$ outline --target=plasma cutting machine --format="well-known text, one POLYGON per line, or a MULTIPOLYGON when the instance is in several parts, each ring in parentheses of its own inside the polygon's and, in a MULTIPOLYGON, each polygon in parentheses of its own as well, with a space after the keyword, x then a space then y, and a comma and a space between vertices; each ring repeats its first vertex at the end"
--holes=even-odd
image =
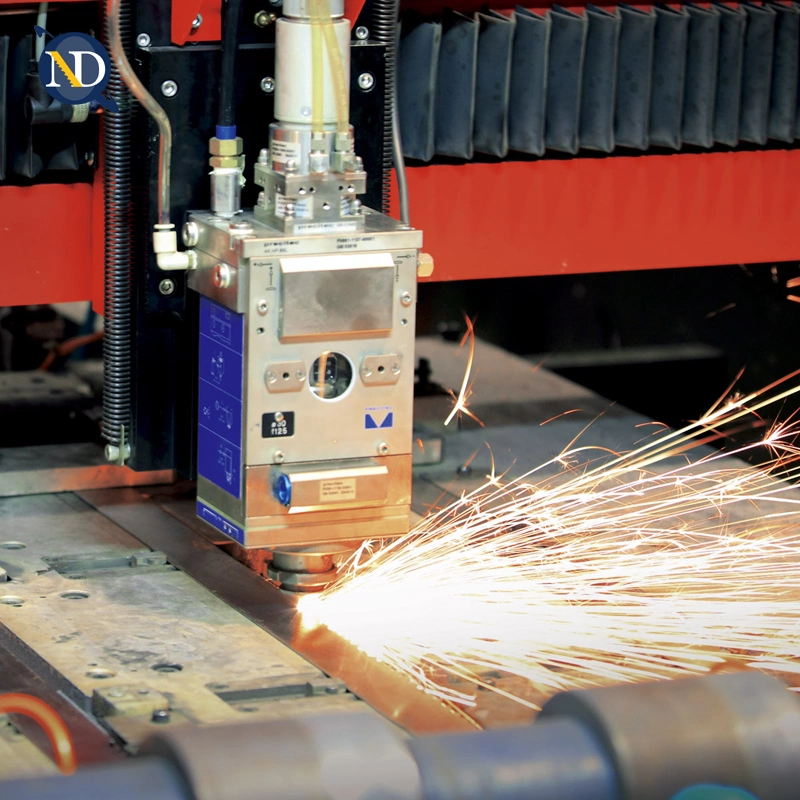
MULTIPOLYGON (((212 156, 212 211, 191 211, 182 236, 197 258, 187 284, 201 295, 198 380, 198 516, 249 549, 396 535, 408 530, 411 492, 411 449, 416 283, 422 235, 408 226, 360 205, 367 181, 346 111, 349 106, 349 22, 343 18, 343 4, 335 1, 325 20, 312 18, 313 2, 285 2, 284 17, 276 23, 276 122, 270 125, 268 146, 260 150, 253 180, 261 188, 255 207, 242 212, 237 201, 241 167, 227 165, 241 157, 212 156)), ((241 141, 218 127, 211 152, 241 151, 241 141)))
MULTIPOLYGON (((800 123, 796 92, 800 21, 796 4, 599 9, 519 8, 511 15, 460 1, 458 12, 410 1, 399 32, 400 4, 391 0, 117 0, 34 5, 0 0, 0 188, 2 259, 24 253, 23 267, 3 269, 0 306, 89 299, 104 316, 102 455, 95 442, 0 448, 0 791, 21 800, 105 796, 182 800, 249 800, 256 797, 468 799, 644 800, 703 800, 720 788, 736 800, 797 800, 800 704, 779 681, 755 673, 561 693, 547 703, 534 726, 532 706, 507 702, 522 691, 512 675, 486 674, 496 693, 454 683, 475 706, 446 705, 336 633, 299 617, 291 590, 316 591, 335 577, 334 556, 367 538, 401 536, 418 514, 475 487, 489 469, 533 469, 588 424, 614 448, 644 420, 571 383, 481 341, 475 348, 476 397, 487 428, 450 435, 443 463, 412 482, 412 416, 437 426, 453 406, 420 365, 421 398, 414 409, 415 359, 421 355, 443 386, 457 387, 465 374, 453 343, 415 339, 418 280, 432 277, 432 251, 442 280, 796 259, 800 123), (43 31, 99 36, 110 54, 109 104, 63 105, 37 81, 34 21, 43 31), (56 711, 72 738, 77 775, 59 778, 43 731, 19 710, 41 709, 48 732, 58 744, 56 711), (400 213, 391 213, 391 169, 396 171, 400 213), (400 121, 414 169, 403 169, 400 121), (39 246, 45 208, 48 245, 39 246)), ((36 365, 0 373, 1 412, 23 395, 33 408, 4 428, 56 432, 92 406, 89 378, 50 373, 36 365), (48 428, 61 397, 74 404, 48 428)), ((31 358, 27 346, 49 319, 0 312, 2 366, 31 358)), ((52 349, 48 365, 101 335, 80 329, 78 339, 52 349)))

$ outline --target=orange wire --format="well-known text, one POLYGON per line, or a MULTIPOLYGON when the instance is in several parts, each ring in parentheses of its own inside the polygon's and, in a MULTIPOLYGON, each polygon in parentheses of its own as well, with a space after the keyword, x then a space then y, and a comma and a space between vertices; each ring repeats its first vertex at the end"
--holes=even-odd
POLYGON ((104 335, 104 331, 100 331, 90 334, 78 336, 63 342, 51 349, 38 369, 41 371, 47 371, 52 365, 57 357, 62 357, 69 354, 82 347, 102 340, 104 335))
POLYGON ((62 773, 68 775, 74 773, 77 765, 74 747, 70 734, 63 720, 48 704, 33 696, 20 693, 9 693, 0 696, 0 714, 21 714, 29 717, 37 722, 45 731, 54 751, 56 764, 62 773))

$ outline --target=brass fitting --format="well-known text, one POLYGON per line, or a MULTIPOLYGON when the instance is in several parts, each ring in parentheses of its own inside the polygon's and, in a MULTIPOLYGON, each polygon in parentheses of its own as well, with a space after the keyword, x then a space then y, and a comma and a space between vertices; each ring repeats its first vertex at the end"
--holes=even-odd
POLYGON ((225 139, 221 140, 216 137, 212 137, 209 141, 209 151, 212 156, 222 156, 224 157, 241 155, 243 151, 243 141, 241 137, 237 137, 234 139, 225 139))
POLYGON ((212 156, 209 160, 209 165, 213 168, 228 168, 232 169, 237 168, 242 170, 244 169, 245 161, 244 156, 240 155, 234 156, 212 156))
POLYGON ((417 268, 417 276, 420 278, 430 277, 434 271, 434 264, 433 257, 429 254, 420 252, 418 257, 417 268))

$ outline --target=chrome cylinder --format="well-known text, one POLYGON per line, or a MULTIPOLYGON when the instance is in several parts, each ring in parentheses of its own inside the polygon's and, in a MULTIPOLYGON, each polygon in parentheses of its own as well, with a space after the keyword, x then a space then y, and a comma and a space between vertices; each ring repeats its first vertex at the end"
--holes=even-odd
POLYGON ((224 218, 231 218, 241 212, 241 170, 233 168, 214 168, 211 174, 211 207, 214 215, 224 218))

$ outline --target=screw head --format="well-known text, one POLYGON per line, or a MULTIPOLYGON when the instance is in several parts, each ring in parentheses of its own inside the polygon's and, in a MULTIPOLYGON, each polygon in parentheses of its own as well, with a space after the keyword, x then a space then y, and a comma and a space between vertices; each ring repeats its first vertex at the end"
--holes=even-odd
POLYGON ((284 420, 284 414, 281 412, 275 412, 274 417, 275 421, 280 422, 284 420))
POLYGON ((281 451, 276 451, 273 456, 275 463, 283 463, 285 460, 285 454, 281 451))
POLYGON ((398 375, 401 371, 401 367, 399 363, 393 363, 391 366, 391 372, 396 375, 398 375))
POLYGON ((160 281, 158 288, 160 294, 167 296, 172 295, 176 289, 174 281, 171 279, 167 278, 160 281))
POLYGON ((230 285, 231 279, 231 271, 229 266, 225 264, 217 264, 214 269, 213 280, 215 287, 222 289, 226 288, 230 285))
POLYGON ((389 447, 387 443, 383 442, 381 442, 378 446, 378 452, 380 455, 384 455, 388 454, 389 450, 389 447))
POLYGON ((368 91, 372 89, 375 83, 374 77, 371 73, 365 72, 358 75, 358 84, 359 88, 363 91, 368 91))
POLYGON ((254 24, 260 28, 264 28, 276 20, 276 14, 261 10, 254 15, 254 24))
POLYGON ((136 41, 138 46, 142 48, 148 47, 151 42, 151 37, 146 33, 140 33, 137 37, 136 41))
POLYGON ((266 299, 260 299, 257 303, 257 309, 259 313, 263 315, 267 313, 269 307, 266 299))
POLYGON ((262 148, 259 152, 258 159, 258 163, 264 165, 268 164, 269 160, 269 150, 266 148, 262 148))
POLYGON ((152 712, 151 719, 152 723, 162 724, 167 724, 170 720, 170 715, 169 711, 161 709, 157 709, 152 712))
POLYGON ((183 242, 186 247, 192 247, 196 246, 199 240, 199 228, 196 222, 190 221, 184 224, 182 228, 182 238, 183 242))
POLYGON ((411 293, 407 291, 404 291, 401 296, 400 299, 403 306, 410 306, 413 300, 411 293))
POLYGON ((358 26, 355 31, 356 38, 360 40, 365 40, 369 38, 369 30, 364 26, 358 26))
POLYGON ((370 377, 372 375, 372 371, 370 367, 366 364, 364 364, 361 369, 361 372, 362 376, 366 377, 370 377))
POLYGON ((247 221, 240 221, 236 222, 231 222, 229 226, 229 230, 235 234, 244 234, 253 232, 253 227, 251 223, 247 221))
POLYGON ((192 23, 191 30, 193 32, 197 31, 202 24, 203 18, 201 14, 197 14, 192 23))
POLYGON ((277 376, 274 372, 270 371, 269 370, 266 374, 266 378, 267 382, 271 384, 276 382, 277 378, 277 376))
POLYGON ((298 369, 296 372, 296 378, 300 381, 304 380, 306 376, 306 372, 302 369, 298 369))
POLYGON ((262 79, 260 83, 260 87, 263 92, 267 94, 273 94, 275 87, 275 80, 271 77, 267 76, 262 79))
POLYGON ((84 160, 86 164, 90 167, 94 165, 95 161, 95 155, 94 151, 90 150, 84 154, 84 160))
POLYGON ((176 82, 172 80, 165 80, 161 85, 161 91, 163 96, 168 98, 172 98, 177 94, 178 90, 178 86, 176 82))

